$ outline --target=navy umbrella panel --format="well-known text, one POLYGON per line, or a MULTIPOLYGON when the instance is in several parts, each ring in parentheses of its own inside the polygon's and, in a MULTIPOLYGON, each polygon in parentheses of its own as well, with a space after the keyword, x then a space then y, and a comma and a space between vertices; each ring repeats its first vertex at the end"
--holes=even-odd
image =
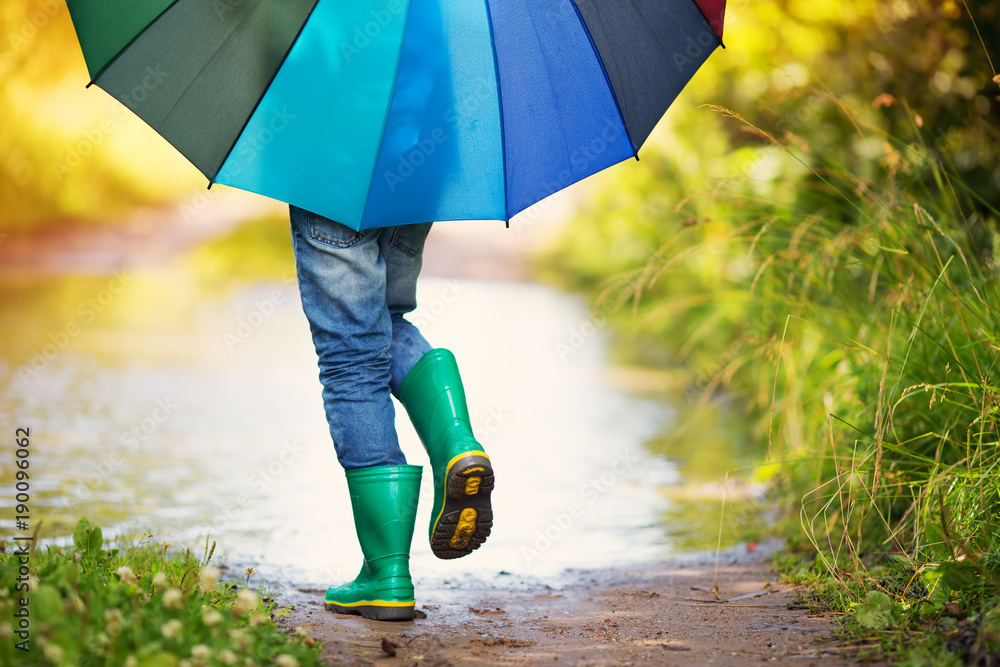
POLYGON ((721 41, 725 0, 238 0, 67 0, 93 82, 125 104, 184 154, 209 180, 270 196, 325 215, 357 229, 437 220, 508 219, 550 194, 636 154, 666 109, 721 41))

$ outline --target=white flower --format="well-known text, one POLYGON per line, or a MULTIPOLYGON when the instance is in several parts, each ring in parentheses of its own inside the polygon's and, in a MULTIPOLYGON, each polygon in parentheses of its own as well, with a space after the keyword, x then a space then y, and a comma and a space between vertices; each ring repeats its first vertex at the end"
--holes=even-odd
POLYGON ((172 638, 179 638, 183 624, 177 619, 168 620, 161 628, 161 632, 164 637, 169 639, 172 638))
POLYGON ((106 628, 109 634, 117 637, 121 631, 122 612, 117 609, 105 610, 104 616, 107 624, 106 628))
POLYGON ((246 631, 239 629, 234 629, 229 631, 229 636, 238 650, 242 652, 245 652, 249 650, 251 644, 249 635, 246 631))
POLYGON ((269 620, 267 616, 260 614, 255 614, 251 617, 250 622, 250 626, 258 626, 268 621, 269 620))
POLYGON ((128 584, 132 585, 136 583, 136 579, 133 572, 130 567, 126 566, 120 566, 116 571, 122 583, 128 584))
POLYGON ((257 609, 260 603, 258 596, 251 590, 244 588, 238 594, 232 609, 235 616, 242 616, 257 609))
POLYGON ((238 659, 235 653, 228 649, 224 649, 217 654, 218 659, 223 663, 227 665, 232 665, 236 663, 238 659))
POLYGON ((223 616, 215 609, 211 608, 207 608, 203 610, 202 617, 203 621, 208 627, 213 627, 223 620, 223 616))
POLYGON ((202 569, 199 573, 199 581, 203 589, 207 592, 214 589, 220 575, 220 572, 216 567, 209 566, 202 569))
POLYGON ((183 594, 178 588, 171 588, 164 593, 163 600, 164 605, 166 608, 181 609, 183 606, 183 594))
POLYGON ((162 548, 167 549, 168 549, 173 546, 173 542, 170 539, 162 538, 159 543, 162 548))
POLYGON ((50 662, 57 665, 62 661, 63 655, 62 649, 58 645, 51 643, 46 643, 43 650, 43 653, 46 659, 50 662))
POLYGON ((153 578, 152 582, 154 586, 160 587, 164 587, 168 585, 169 581, 167 575, 163 571, 159 571, 153 578))
POLYGON ((124 667, 137 667, 138 661, 135 656, 128 656, 124 662, 124 667))
POLYGON ((295 658, 287 654, 279 654, 275 659, 275 664, 279 667, 298 667, 298 663, 295 658))
POLYGON ((207 646, 203 644, 199 644, 192 647, 191 652, 191 656, 193 659, 201 661, 206 660, 211 657, 211 649, 207 646))

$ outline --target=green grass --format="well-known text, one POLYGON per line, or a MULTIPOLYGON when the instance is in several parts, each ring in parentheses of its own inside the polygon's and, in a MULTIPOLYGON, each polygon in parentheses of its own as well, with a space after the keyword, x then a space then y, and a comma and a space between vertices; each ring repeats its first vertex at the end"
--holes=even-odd
MULTIPOLYGON (((683 457, 682 464, 704 476, 708 459, 698 461, 698 442, 740 476, 767 482, 783 517, 778 526, 793 553, 804 554, 809 566, 788 566, 790 575, 810 585, 822 603, 841 616, 842 636, 872 656, 903 664, 973 663, 1000 659, 1000 495, 998 417, 1000 413, 1000 295, 997 284, 998 213, 989 200, 966 185, 916 125, 906 141, 889 135, 824 92, 815 94, 819 111, 849 116, 856 135, 851 161, 833 145, 813 150, 804 139, 787 142, 727 110, 719 109, 735 126, 744 125, 762 139, 770 160, 784 160, 779 183, 754 181, 715 183, 709 191, 669 209, 656 203, 674 173, 666 157, 651 155, 653 177, 618 183, 600 194, 546 259, 550 275, 589 293, 617 330, 629 360, 671 368, 670 377, 683 377, 671 399, 680 406, 682 438, 663 437, 650 445, 658 452, 683 457), (742 426, 728 457, 718 454, 719 415, 742 426), (598 254, 618 247, 647 250, 616 254, 603 274, 598 254), (869 147, 870 159, 860 167, 853 163, 858 144, 869 147)), ((898 113, 917 116, 902 103, 898 113)))
POLYGON ((280 214, 267 214, 244 222, 227 234, 200 245, 186 257, 185 262, 190 272, 206 289, 222 289, 252 281, 270 280, 292 283, 296 280, 288 213, 280 214))
POLYGON ((75 529, 72 548, 48 546, 33 548, 27 556, 29 575, 18 574, 23 556, 16 547, 3 546, 0 561, 0 665, 134 665, 138 667, 196 667, 200 665, 279 665, 286 667, 317 665, 320 646, 307 636, 282 632, 271 618, 285 614, 271 597, 248 588, 251 570, 240 580, 221 580, 220 571, 211 565, 214 542, 200 557, 189 550, 171 551, 169 542, 152 543, 148 534, 133 543, 122 541, 113 546, 105 544, 100 530, 83 518, 75 529), (16 635, 22 598, 27 598, 30 639, 25 652, 15 646, 25 637, 16 635))

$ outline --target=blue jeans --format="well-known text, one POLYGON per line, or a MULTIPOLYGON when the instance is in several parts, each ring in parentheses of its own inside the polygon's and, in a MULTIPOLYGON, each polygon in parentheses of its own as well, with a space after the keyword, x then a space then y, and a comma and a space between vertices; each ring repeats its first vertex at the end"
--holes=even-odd
POLYGON ((416 281, 421 267, 423 246, 432 223, 356 231, 320 215, 292 206, 290 210, 291 230, 301 301, 309 324, 318 359, 326 415, 338 460, 345 469, 406 464, 394 426, 395 413, 390 394, 396 394, 405 375, 432 346, 404 316, 416 307, 416 281))

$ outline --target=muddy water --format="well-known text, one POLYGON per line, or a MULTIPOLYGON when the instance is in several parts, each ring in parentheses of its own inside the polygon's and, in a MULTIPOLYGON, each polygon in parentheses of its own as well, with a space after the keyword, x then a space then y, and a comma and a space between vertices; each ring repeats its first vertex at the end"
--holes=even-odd
MULTIPOLYGON (((343 475, 335 460, 322 411, 314 355, 294 283, 284 280, 207 289, 181 264, 112 276, 5 279, 1 308, 5 327, 0 333, 0 419, 11 436, 16 426, 32 429, 32 522, 44 519, 50 531, 64 534, 84 515, 113 535, 145 530, 178 543, 211 537, 231 560, 257 562, 272 572, 295 570, 300 581, 332 581, 352 577, 360 563, 343 475)), ((669 556, 673 547, 659 523, 668 503, 659 489, 678 482, 677 470, 666 458, 650 454, 642 444, 669 427, 672 415, 662 402, 623 393, 608 382, 608 337, 592 327, 582 301, 530 283, 457 281, 429 277, 421 283, 415 318, 433 344, 453 349, 461 364, 475 430, 495 463, 495 531, 483 549, 460 561, 444 562, 433 558, 425 538, 431 496, 429 469, 425 473, 413 555, 414 571, 427 576, 492 575, 501 570, 522 575, 546 575, 568 567, 595 567, 669 556)), ((411 463, 427 464, 422 448, 400 408, 397 420, 403 448, 411 463)), ((9 484, 12 437, 0 444, 5 484, 9 484)), ((17 532, 7 512, 1 525, 4 536, 17 532)), ((11 486, 3 487, 4 505, 11 499, 11 486)))

